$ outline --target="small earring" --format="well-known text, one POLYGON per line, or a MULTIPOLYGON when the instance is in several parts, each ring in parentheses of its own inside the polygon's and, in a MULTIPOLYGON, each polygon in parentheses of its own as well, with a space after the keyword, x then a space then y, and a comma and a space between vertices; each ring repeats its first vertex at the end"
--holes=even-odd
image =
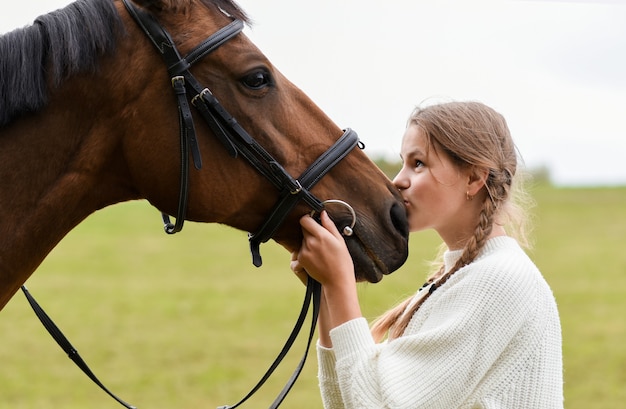
POLYGON ((468 190, 467 192, 466 190, 466 199, 467 201, 471 201, 473 198, 474 197, 470 195, 468 190))

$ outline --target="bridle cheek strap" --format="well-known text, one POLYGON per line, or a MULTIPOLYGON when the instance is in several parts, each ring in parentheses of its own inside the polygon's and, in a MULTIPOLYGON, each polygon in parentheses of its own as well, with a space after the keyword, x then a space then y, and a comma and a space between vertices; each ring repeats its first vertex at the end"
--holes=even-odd
POLYGON ((243 30, 243 21, 235 20, 212 35, 195 48, 184 58, 179 53, 170 35, 150 13, 134 6, 130 0, 123 0, 126 9, 153 44, 163 59, 167 67, 177 99, 180 125, 181 168, 180 177, 180 188, 176 224, 171 224, 169 214, 162 213, 165 233, 172 234, 182 231, 186 215, 189 190, 188 180, 189 176, 189 152, 191 152, 196 170, 202 168, 202 162, 187 93, 188 88, 198 94, 202 88, 198 86, 197 82, 189 70, 193 64, 213 51, 238 34, 243 30))
POLYGON ((176 95, 178 103, 180 134, 180 159, 181 163, 180 184, 181 188, 179 192, 178 209, 178 213, 175 224, 171 223, 168 214, 162 213, 165 232, 169 234, 173 234, 182 230, 186 214, 188 198, 189 170, 188 159, 190 149, 195 167, 198 170, 202 168, 202 162, 191 111, 189 106, 185 84, 185 80, 183 76, 177 76, 172 79, 172 86, 176 95))

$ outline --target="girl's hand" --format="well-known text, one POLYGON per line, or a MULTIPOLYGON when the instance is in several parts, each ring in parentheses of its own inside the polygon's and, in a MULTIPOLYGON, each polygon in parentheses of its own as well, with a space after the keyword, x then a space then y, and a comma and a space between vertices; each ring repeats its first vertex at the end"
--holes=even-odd
POLYGON ((321 216, 321 227, 314 219, 307 215, 299 219, 303 232, 303 240, 301 248, 298 252, 292 253, 291 268, 306 284, 306 273, 322 284, 322 295, 319 318, 318 320, 320 345, 328 348, 333 347, 329 333, 331 329, 348 321, 362 316, 357 297, 353 263, 343 238, 326 212, 322 211, 321 216))
POLYGON ((292 270, 304 269, 312 277, 326 287, 342 286, 346 285, 354 286, 356 282, 354 275, 354 266, 343 237, 334 224, 325 210, 320 213, 321 226, 311 217, 307 215, 300 219, 303 235, 302 247, 296 256, 292 255, 292 270))
POLYGON ((295 251, 291 253, 291 258, 290 267, 291 269, 306 287, 308 280, 308 275, 298 260, 299 252, 295 251))

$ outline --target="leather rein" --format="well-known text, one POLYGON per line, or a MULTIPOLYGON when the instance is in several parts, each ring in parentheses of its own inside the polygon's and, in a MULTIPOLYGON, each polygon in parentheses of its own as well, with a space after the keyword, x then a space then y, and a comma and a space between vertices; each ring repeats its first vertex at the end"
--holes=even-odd
MULTIPOLYGON (((129 13, 151 41, 166 63, 172 86, 177 98, 180 129, 180 149, 181 171, 178 210, 175 223, 171 222, 169 214, 161 213, 166 234, 174 234, 181 231, 186 217, 189 183, 190 155, 197 170, 202 169, 202 161, 189 101, 191 95, 191 102, 232 157, 242 156, 254 168, 272 183, 280 193, 279 199, 273 210, 257 232, 248 234, 253 264, 258 267, 262 264, 260 245, 270 239, 299 201, 304 201, 312 210, 312 215, 323 210, 327 203, 342 204, 352 213, 352 223, 343 229, 343 236, 351 236, 357 216, 351 206, 340 200, 321 201, 309 191, 323 176, 357 146, 364 148, 354 131, 348 128, 339 139, 297 178, 292 177, 253 137, 248 134, 220 103, 208 88, 201 85, 189 70, 191 66, 243 31, 243 21, 236 19, 210 36, 183 58, 178 51, 170 35, 148 11, 137 7, 129 0, 122 0, 129 13)), ((234 409, 250 398, 267 380, 290 350, 304 324, 311 302, 313 306, 308 342, 302 358, 289 379, 269 408, 278 408, 297 379, 305 363, 314 333, 320 308, 321 285, 309 277, 302 309, 295 325, 279 354, 259 381, 246 396, 234 405, 221 406, 217 409, 234 409)), ((34 299, 26 287, 21 287, 29 303, 47 330, 72 361, 95 383, 115 400, 128 409, 137 409, 112 393, 99 380, 60 330, 34 299)))

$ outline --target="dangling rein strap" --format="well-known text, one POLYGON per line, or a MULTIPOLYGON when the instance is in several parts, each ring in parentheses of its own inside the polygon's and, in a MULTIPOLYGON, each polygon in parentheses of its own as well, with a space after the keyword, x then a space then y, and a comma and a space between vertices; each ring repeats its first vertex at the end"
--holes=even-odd
MULTIPOLYGON (((305 321, 311 301, 313 302, 311 325, 306 348, 303 357, 286 384, 271 405, 270 409, 277 409, 293 386, 302 370, 308 354, 319 314, 321 294, 321 285, 310 277, 308 279, 305 297, 299 317, 289 337, 275 360, 257 384, 246 396, 233 406, 222 406, 217 409, 233 409, 239 406, 249 399, 267 380, 287 354, 297 337, 305 321)), ((29 292, 25 285, 21 288, 33 310, 43 325, 52 337, 74 363, 97 385, 105 392, 127 409, 138 409, 125 402, 114 394, 99 380, 66 337, 29 292)))
POLYGON ((296 324, 278 356, 260 380, 250 392, 236 404, 231 406, 227 405, 218 407, 217 409, 234 409, 240 406, 259 390, 279 365, 295 341, 306 317, 311 299, 313 303, 313 307, 311 323, 307 344, 304 354, 290 378, 269 408, 274 409, 278 408, 296 381, 302 370, 306 360, 314 334, 320 309, 321 293, 321 284, 308 276, 306 294, 302 308, 296 324))
POLYGON ((129 404, 122 400, 114 394, 102 384, 69 341, 62 332, 36 301, 25 286, 22 286, 21 288, 35 313, 45 328, 61 348, 67 353, 69 358, 95 383, 110 396, 122 405, 128 409, 136 409, 136 407, 129 404))

